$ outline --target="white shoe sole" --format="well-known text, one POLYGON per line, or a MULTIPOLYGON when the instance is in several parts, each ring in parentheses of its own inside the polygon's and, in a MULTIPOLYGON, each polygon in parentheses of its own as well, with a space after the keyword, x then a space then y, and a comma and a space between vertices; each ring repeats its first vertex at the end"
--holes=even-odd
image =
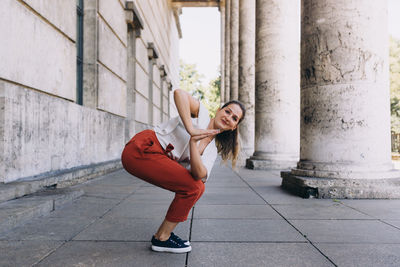
POLYGON ((173 248, 161 247, 152 245, 151 247, 153 251, 159 252, 163 252, 180 253, 186 253, 191 251, 191 246, 183 248, 173 248))

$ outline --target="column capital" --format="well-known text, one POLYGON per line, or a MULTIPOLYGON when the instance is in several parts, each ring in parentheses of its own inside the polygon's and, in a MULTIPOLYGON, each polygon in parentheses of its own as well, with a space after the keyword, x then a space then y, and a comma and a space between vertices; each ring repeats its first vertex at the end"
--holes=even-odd
POLYGON ((148 53, 148 57, 151 61, 151 59, 156 59, 158 58, 158 54, 154 45, 154 43, 150 42, 149 41, 147 48, 148 53))
POLYGON ((125 7, 125 11, 126 21, 128 25, 128 28, 134 30, 136 33, 136 37, 139 37, 144 24, 142 19, 141 18, 133 1, 126 1, 125 7))
POLYGON ((165 72, 165 67, 166 66, 162 65, 159 67, 160 73, 161 78, 165 78, 167 75, 166 70, 165 72))

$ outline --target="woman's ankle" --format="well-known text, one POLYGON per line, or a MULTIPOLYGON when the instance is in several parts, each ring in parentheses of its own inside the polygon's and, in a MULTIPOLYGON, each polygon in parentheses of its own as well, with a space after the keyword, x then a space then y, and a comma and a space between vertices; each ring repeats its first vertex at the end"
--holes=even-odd
POLYGON ((157 233, 154 235, 157 240, 164 241, 168 240, 170 236, 170 234, 159 234, 157 233))

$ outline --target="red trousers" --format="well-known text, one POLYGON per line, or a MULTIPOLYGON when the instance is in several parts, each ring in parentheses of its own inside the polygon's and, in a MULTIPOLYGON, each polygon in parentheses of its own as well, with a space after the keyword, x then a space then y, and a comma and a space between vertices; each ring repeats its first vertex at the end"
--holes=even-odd
POLYGON ((182 166, 177 162, 168 157, 168 152, 173 149, 172 145, 167 146, 167 152, 161 146, 153 130, 146 130, 137 134, 126 144, 121 157, 123 167, 131 174, 147 182, 170 191, 175 192, 175 197, 170 206, 166 215, 166 219, 171 222, 182 222, 186 220, 191 209, 203 193, 205 188, 204 183, 200 180, 195 180, 187 169, 182 166))

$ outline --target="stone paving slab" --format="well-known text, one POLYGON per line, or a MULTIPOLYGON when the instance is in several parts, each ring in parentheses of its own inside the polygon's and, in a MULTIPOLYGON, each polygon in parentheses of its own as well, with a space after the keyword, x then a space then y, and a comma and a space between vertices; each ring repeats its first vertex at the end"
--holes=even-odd
MULTIPOLYGON (((118 218, 105 217, 98 220, 75 237, 74 240, 105 241, 140 241, 149 242, 163 220, 151 219, 118 218)), ((181 237, 185 239, 189 239, 190 221, 187 221, 178 225, 174 232, 181 237)))
POLYGON ((145 183, 144 181, 133 176, 122 169, 111 174, 94 180, 94 181, 89 183, 96 185, 103 185, 120 186, 136 184, 141 184, 145 183))
POLYGON ((171 266, 169 267, 185 266, 186 254, 155 253, 150 250, 150 242, 98 242, 72 241, 66 244, 41 262, 36 266, 100 266, 108 267, 113 266, 134 266, 142 267, 147 266, 158 267, 171 266))
POLYGON ((241 220, 233 219, 194 219, 192 227, 192 241, 206 241, 243 242, 253 241, 254 242, 304 242, 307 240, 302 236, 284 220, 259 220, 239 219, 241 220))
POLYGON ((399 230, 400 228, 400 220, 382 220, 387 223, 388 223, 393 226, 398 228, 399 230))
POLYGON ((374 200, 341 200, 341 202, 348 206, 353 208, 361 212, 363 212, 375 218, 384 219, 400 220, 400 200, 381 200, 378 199, 374 200))
POLYGON ((44 214, 49 213, 53 210, 53 201, 46 199, 31 199, 29 202, 24 199, 17 199, 15 200, 8 201, 0 204, 0 233, 7 231, 34 218, 44 214))
POLYGON ((278 185, 274 185, 276 186, 256 186, 252 187, 254 191, 258 193, 263 200, 270 204, 289 204, 304 203, 308 203, 327 202, 327 201, 331 202, 333 200, 323 199, 304 199, 300 197, 293 195, 286 191, 278 185))
POLYGON ((317 242, 316 246, 327 256, 334 262, 339 266, 354 266, 373 267, 380 266, 378 267, 389 266, 400 266, 400 244, 328 244, 318 244, 317 242))
POLYGON ((362 243, 396 243, 400 244, 400 230, 386 224, 377 220, 290 220, 290 222, 313 242, 362 243))
POLYGON ((280 187, 282 180, 280 177, 259 177, 261 178, 248 179, 244 179, 244 180, 249 186, 254 187, 269 186, 280 187))
POLYGON ((215 188, 217 187, 221 188, 232 187, 242 187, 247 188, 248 186, 246 183, 241 180, 237 179, 227 180, 221 180, 217 178, 213 179, 212 179, 206 183, 206 187, 211 187, 215 188))
POLYGON ((312 267, 316 266, 321 267, 334 265, 309 244, 305 243, 223 243, 201 242, 193 242, 192 246, 193 250, 188 257, 189 266, 194 267, 208 266, 229 267, 262 267, 274 266, 285 267, 308 266, 312 267))
POLYGON ((43 258, 48 255, 59 247, 65 242, 62 241, 0 241, 0 266, 31 266, 38 262, 43 258))
POLYGON ((106 198, 122 199, 127 197, 127 196, 131 194, 141 186, 140 184, 122 185, 118 185, 96 184, 90 184, 90 183, 80 187, 85 192, 84 196, 94 196, 106 198))
POLYGON ((265 205, 198 205, 195 207, 194 216, 195 219, 199 218, 216 219, 282 219, 270 206, 263 204, 265 205))
POLYGON ((283 204, 273 205, 274 208, 287 219, 374 219, 370 216, 366 215, 351 208, 345 206, 340 203, 331 201, 332 202, 319 202, 312 205, 308 203, 294 204, 283 204))
POLYGON ((68 205, 59 210, 55 210, 49 214, 49 217, 54 217, 70 219, 72 218, 81 217, 97 218, 103 215, 121 201, 118 199, 109 199, 96 197, 84 196, 79 199, 68 205))
POLYGON ((265 204, 265 201, 258 196, 255 192, 248 188, 212 188, 214 187, 206 188, 205 192, 196 205, 223 204, 265 204))
POLYGON ((153 252, 149 250, 151 237, 158 228, 175 193, 157 188, 134 177, 122 170, 114 172, 80 186, 86 188, 86 195, 48 216, 34 220, 27 224, 16 228, 0 237, 1 255, 7 255, 6 264, 15 261, 15 256, 19 256, 18 266, 29 266, 41 259, 40 266, 80 266, 185 266, 186 258, 189 266, 333 266, 327 257, 339 266, 399 266, 398 260, 400 239, 400 219, 397 219, 398 203, 392 200, 374 201, 344 200, 304 199, 291 195, 280 188, 279 172, 245 170, 236 174, 229 167, 215 165, 204 195, 194 209, 193 218, 178 226, 175 232, 186 240, 191 236, 193 248, 192 253, 180 255, 153 252), (311 245, 303 234, 314 243, 311 245))
POLYGON ((171 203, 173 199, 175 194, 166 190, 161 190, 164 192, 158 192, 158 190, 155 190, 153 194, 151 191, 156 188, 152 187, 142 187, 139 191, 132 195, 127 197, 124 201, 125 203, 138 204, 136 203, 151 204, 169 204, 171 203), (147 188, 150 190, 148 192, 144 191, 147 188))
POLYGON ((0 240, 69 240, 81 231, 95 220, 91 218, 84 218, 82 217, 78 219, 73 218, 68 220, 64 218, 51 218, 46 216, 44 217, 38 218, 24 225, 15 228, 11 231, 4 234, 0 236, 0 240))
MULTIPOLYGON (((158 204, 146 204, 144 208, 143 203, 124 202, 119 205, 115 207, 108 213, 103 217, 108 218, 126 218, 149 219, 156 219, 159 221, 163 220, 167 211, 169 207, 170 203, 158 204)), ((191 213, 190 211, 188 218, 191 218, 191 213)))
POLYGON ((280 176, 280 171, 276 170, 254 170, 243 168, 241 168, 237 170, 237 175, 246 180, 246 181, 250 181, 255 180, 259 178, 266 180, 273 180, 277 181, 282 180, 280 176))

